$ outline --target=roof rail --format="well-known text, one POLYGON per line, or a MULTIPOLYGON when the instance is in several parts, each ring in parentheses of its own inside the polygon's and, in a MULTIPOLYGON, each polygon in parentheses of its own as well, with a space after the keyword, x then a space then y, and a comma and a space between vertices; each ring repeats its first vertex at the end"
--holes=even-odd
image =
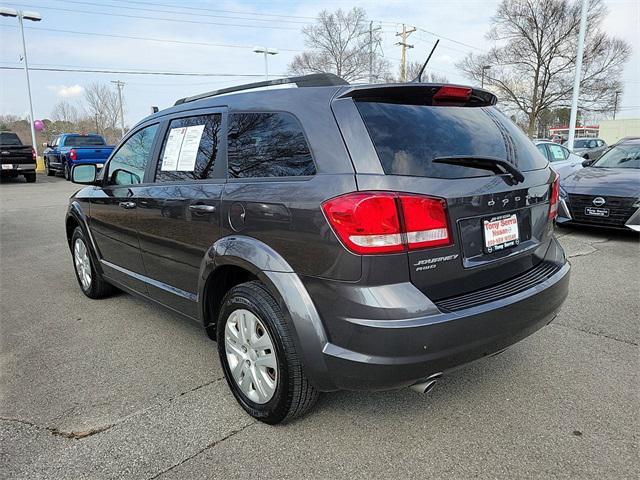
POLYGON ((295 84, 299 87, 313 87, 350 85, 347 81, 331 73, 317 73, 308 75, 269 80, 225 88, 188 97, 177 100, 174 105, 178 105, 206 98, 229 93, 242 91, 262 87, 286 84, 295 84))

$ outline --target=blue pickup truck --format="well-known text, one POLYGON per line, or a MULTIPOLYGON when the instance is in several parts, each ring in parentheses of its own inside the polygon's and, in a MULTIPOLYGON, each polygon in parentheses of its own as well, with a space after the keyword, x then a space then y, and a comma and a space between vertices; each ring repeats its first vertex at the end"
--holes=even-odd
POLYGON ((70 174, 73 166, 79 164, 95 164, 100 170, 115 147, 106 145, 105 139, 101 135, 93 134, 85 134, 67 133, 59 135, 52 143, 44 143, 45 150, 43 154, 46 174, 52 176, 63 172, 65 179, 70 180, 70 174))

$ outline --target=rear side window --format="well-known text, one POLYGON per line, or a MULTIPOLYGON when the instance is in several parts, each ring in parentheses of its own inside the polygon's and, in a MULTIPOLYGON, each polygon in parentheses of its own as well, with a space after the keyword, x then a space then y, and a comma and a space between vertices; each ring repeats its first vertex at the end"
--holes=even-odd
POLYGON ((356 103, 369 133, 386 174, 441 178, 462 178, 488 175, 487 171, 466 166, 434 163, 433 160, 442 157, 468 156, 481 158, 492 157, 508 161, 522 171, 534 170, 546 167, 547 161, 520 129, 494 107, 461 107, 433 106, 361 101, 356 103))
POLYGON ((22 144, 19 138, 16 133, 10 132, 0 132, 0 144, 2 145, 13 146, 18 146, 22 145, 22 144))
POLYGON ((156 170, 156 182, 163 182, 189 180, 199 180, 213 178, 213 170, 218 157, 222 118, 220 113, 211 114, 174 119, 170 123, 163 145, 159 161, 156 170))
POLYGON ((230 115, 230 122, 228 136, 228 173, 230 178, 265 177, 286 177, 315 175, 316 169, 307 142, 301 127, 295 117, 290 113, 240 113, 230 115))
POLYGON ((105 142, 103 138, 99 136, 93 135, 81 136, 83 135, 74 135, 70 136, 67 136, 64 141, 64 146, 69 147, 81 147, 100 146, 104 146, 105 142))

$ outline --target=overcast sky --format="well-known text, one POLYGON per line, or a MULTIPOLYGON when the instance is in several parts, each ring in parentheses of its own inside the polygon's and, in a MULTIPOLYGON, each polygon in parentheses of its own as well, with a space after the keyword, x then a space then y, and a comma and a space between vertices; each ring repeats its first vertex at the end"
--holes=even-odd
MULTIPOLYGON (((249 2, 190 0, 83 0, 71 1, 49 0, 0 1, 0 5, 18 9, 39 11, 44 20, 38 23, 27 22, 25 31, 30 66, 38 68, 67 68, 254 75, 258 77, 211 77, 111 74, 31 71, 31 80, 35 118, 47 118, 58 99, 81 102, 84 86, 91 82, 125 81, 126 124, 132 125, 148 114, 151 104, 164 108, 173 104, 177 98, 230 85, 261 80, 264 73, 263 58, 252 51, 255 44, 279 49, 279 54, 268 58, 272 74, 284 74, 291 58, 305 47, 300 29, 323 9, 363 7, 376 27, 381 26, 384 36, 383 53, 397 71, 400 55, 395 33, 403 21, 420 29, 408 39, 416 47, 409 51, 409 60, 423 60, 438 35, 441 42, 430 64, 431 70, 446 75, 451 82, 468 83, 454 65, 470 51, 481 52, 487 45, 485 36, 498 3, 494 0, 331 1, 315 2, 298 2, 278 0, 257 0, 249 2), (140 37, 146 40, 122 37, 140 37)), ((619 117, 640 118, 640 0, 604 0, 610 12, 604 23, 608 31, 632 44, 633 55, 624 72, 625 87, 619 117)), ((29 110, 23 70, 2 70, 0 74, 0 113, 25 116, 29 110)), ((21 44, 16 19, 0 17, 0 67, 20 67, 21 44)))

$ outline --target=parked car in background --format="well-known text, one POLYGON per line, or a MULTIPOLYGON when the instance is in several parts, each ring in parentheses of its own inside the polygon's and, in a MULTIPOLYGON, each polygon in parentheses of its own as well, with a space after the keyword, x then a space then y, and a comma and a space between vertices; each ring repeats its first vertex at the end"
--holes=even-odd
POLYGON ((617 143, 597 160, 584 160, 584 168, 562 180, 560 190, 560 205, 557 223, 572 223, 615 228, 627 228, 640 232, 640 139, 633 139, 617 143))
POLYGON ((552 168, 559 174, 561 179, 562 179, 582 168, 583 158, 569 151, 566 147, 550 141, 539 141, 534 142, 537 148, 551 164, 552 168))
POLYGON ((27 182, 32 183, 36 181, 36 153, 34 148, 30 145, 23 145, 20 139, 16 133, 8 131, 0 131, 0 176, 14 178, 21 175, 24 176, 27 182))
POLYGON ((105 140, 101 135, 93 134, 67 134, 58 135, 53 142, 44 144, 45 150, 43 154, 46 174, 52 176, 58 173, 62 173, 67 180, 69 180, 71 169, 74 165, 85 164, 93 164, 100 170, 113 150, 114 146, 108 146, 105 140))
POLYGON ((577 138, 579 139, 574 139, 573 152, 585 159, 595 160, 601 156, 607 148, 607 144, 603 140, 595 138, 577 138))
POLYGON ((201 323, 216 341, 222 369, 234 397, 249 414, 266 423, 278 423, 306 412, 315 402, 320 391, 393 389, 411 386, 422 393, 430 390, 441 375, 464 363, 496 354, 553 321, 567 295, 570 267, 553 233, 558 197, 558 176, 522 131, 495 107, 497 97, 485 90, 454 85, 412 83, 351 85, 335 75, 317 74, 229 88, 179 100, 175 106, 145 118, 128 133, 97 177, 95 165, 74 165, 73 181, 90 185, 71 196, 65 229, 79 286, 89 298, 105 297, 114 286, 150 299, 201 323), (252 89, 293 82, 300 88, 252 89))

